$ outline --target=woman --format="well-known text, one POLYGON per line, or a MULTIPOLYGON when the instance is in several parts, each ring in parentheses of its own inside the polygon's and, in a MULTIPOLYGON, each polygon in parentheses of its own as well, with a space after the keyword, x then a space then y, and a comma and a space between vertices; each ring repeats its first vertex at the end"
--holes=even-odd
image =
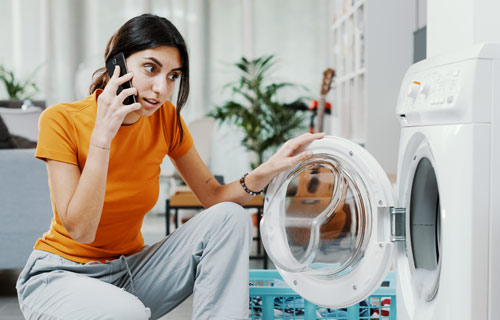
POLYGON ((133 18, 125 23, 109 41, 105 53, 105 61, 119 52, 124 52, 129 73, 121 76, 117 66, 111 78, 104 70, 91 87, 91 96, 81 101, 52 106, 42 114, 36 157, 46 161, 54 213, 50 229, 35 243, 35 248, 18 280, 17 289, 22 312, 28 319, 145 319, 161 317, 194 292, 193 319, 246 319, 248 312, 248 258, 252 235, 250 219, 241 206, 268 184, 278 172, 310 157, 309 153, 293 154, 300 146, 323 136, 309 134, 290 140, 269 160, 238 181, 223 186, 219 185, 200 158, 180 114, 189 92, 189 63, 186 45, 181 35, 168 20, 148 14, 133 18), (145 246, 140 230, 144 216, 155 204, 158 196, 160 165, 165 155, 169 156, 186 182, 207 209, 171 235, 152 246, 145 246), (180 84, 176 109, 168 100, 179 78, 180 84), (133 86, 117 94, 118 86, 130 80, 133 86), (122 102, 128 95, 135 95, 137 102, 127 105, 122 102))

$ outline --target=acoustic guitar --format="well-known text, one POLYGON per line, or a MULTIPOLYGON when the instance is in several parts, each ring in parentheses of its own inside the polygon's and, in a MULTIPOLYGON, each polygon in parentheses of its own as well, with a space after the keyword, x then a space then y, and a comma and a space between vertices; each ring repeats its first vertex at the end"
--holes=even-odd
POLYGON ((329 68, 323 72, 323 78, 321 87, 320 96, 317 112, 317 123, 316 127, 318 132, 323 132, 324 128, 324 124, 325 106, 326 96, 330 90, 333 79, 335 75, 335 71, 333 69, 329 68))

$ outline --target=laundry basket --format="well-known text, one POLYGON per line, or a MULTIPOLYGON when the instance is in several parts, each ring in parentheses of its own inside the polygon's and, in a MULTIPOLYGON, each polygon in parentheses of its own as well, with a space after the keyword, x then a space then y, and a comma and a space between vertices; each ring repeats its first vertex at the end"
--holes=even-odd
POLYGON ((307 301, 300 297, 294 290, 287 286, 280 275, 277 270, 250 270, 250 284, 249 291, 250 295, 249 306, 249 319, 256 319, 266 320, 277 319, 297 319, 312 320, 319 319, 354 320, 370 319, 387 320, 396 320, 396 289, 395 276, 394 272, 390 272, 387 278, 375 292, 365 300, 357 304, 347 308, 341 309, 332 309, 318 306, 307 301))

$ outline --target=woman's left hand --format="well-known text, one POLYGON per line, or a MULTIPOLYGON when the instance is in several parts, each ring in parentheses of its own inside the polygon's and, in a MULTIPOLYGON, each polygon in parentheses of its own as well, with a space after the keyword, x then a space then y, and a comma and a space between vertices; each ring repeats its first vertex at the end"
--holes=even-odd
POLYGON ((254 191, 264 189, 279 172, 290 169, 299 163, 312 157, 312 152, 308 150, 297 153, 301 147, 315 140, 323 138, 326 134, 322 133, 314 133, 316 134, 306 133, 302 135, 291 139, 284 143, 282 147, 268 160, 255 169, 245 177, 244 181, 247 188, 254 191))
POLYGON ((261 169, 268 171, 268 175, 273 177, 281 171, 290 169, 297 164, 312 157, 312 152, 309 150, 303 151, 297 154, 295 152, 304 145, 309 143, 315 140, 323 138, 326 135, 323 133, 307 133, 291 139, 284 143, 282 147, 268 160, 263 164, 261 169))

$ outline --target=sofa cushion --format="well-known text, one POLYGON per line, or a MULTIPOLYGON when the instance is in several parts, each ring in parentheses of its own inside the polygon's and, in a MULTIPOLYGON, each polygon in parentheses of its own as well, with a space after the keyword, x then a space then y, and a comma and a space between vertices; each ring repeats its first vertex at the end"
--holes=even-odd
POLYGON ((4 108, 0 107, 0 115, 11 136, 18 136, 34 141, 38 141, 38 124, 39 118, 43 110, 42 108, 34 106, 35 107, 29 107, 24 109, 20 108, 4 108))
POLYGON ((29 140, 29 139, 19 136, 15 135, 11 135, 11 140, 14 142, 15 148, 26 149, 36 148, 37 144, 37 142, 29 140))
POLYGON ((11 135, 1 116, 0 117, 0 149, 4 149, 25 148, 36 148, 37 143, 26 138, 16 135, 11 135))
POLYGON ((7 127, 4 122, 1 116, 0 117, 0 149, 8 149, 15 148, 15 145, 12 140, 9 132, 7 127))

